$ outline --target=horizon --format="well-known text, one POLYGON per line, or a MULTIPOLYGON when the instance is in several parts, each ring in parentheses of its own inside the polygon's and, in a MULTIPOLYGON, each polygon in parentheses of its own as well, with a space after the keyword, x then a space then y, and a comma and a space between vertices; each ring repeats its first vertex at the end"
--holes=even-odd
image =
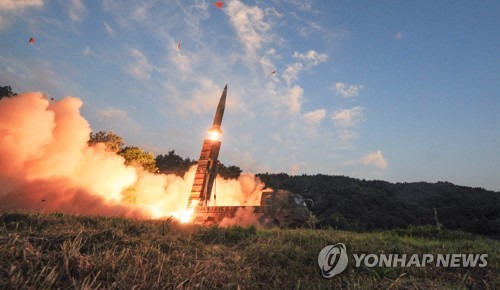
POLYGON ((0 2, 0 85, 12 87, 15 92, 40 91, 58 100, 66 96, 75 96, 83 100, 82 114, 95 131, 112 131, 123 138, 126 144, 137 146, 156 155, 175 150, 178 155, 197 158, 224 85, 228 84, 227 103, 222 129, 221 163, 240 166, 246 172, 345 176, 359 179, 388 181, 392 183, 447 182, 462 186, 500 191, 500 133, 500 96, 500 53, 500 35, 491 32, 500 25, 500 3, 493 1, 470 3, 466 1, 446 2, 393 3, 388 1, 375 3, 338 3, 314 1, 227 1, 220 10, 211 1, 194 1, 169 3, 106 0, 101 2, 33 0, 29 2, 0 2))

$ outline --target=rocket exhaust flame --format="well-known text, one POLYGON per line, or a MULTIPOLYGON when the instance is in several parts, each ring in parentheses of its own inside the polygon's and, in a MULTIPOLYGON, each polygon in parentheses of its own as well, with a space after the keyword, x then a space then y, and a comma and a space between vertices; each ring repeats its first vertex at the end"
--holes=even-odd
POLYGON ((219 136, 219 133, 214 131, 210 132, 209 131, 209 136, 210 140, 215 141, 217 141, 219 136))
POLYGON ((198 203, 199 202, 195 201, 189 206, 185 209, 181 210, 177 212, 172 213, 172 217, 173 217, 182 223, 187 223, 192 221, 195 209, 198 203))
MULTIPOLYGON (((81 100, 73 97, 67 97, 58 101, 51 102, 39 92, 31 92, 0 100, 0 211, 14 211, 57 212, 92 215, 122 216, 140 218, 158 218, 172 216, 181 221, 189 221, 192 208, 186 208, 195 175, 196 166, 192 167, 182 178, 174 175, 153 174, 132 166, 125 166, 123 157, 105 150, 105 144, 99 143, 91 147, 87 143, 91 130, 89 124, 80 114, 81 100), (132 203, 124 196, 131 192, 135 195, 132 203)), ((237 179, 227 180, 217 177, 217 205, 247 205, 258 204, 264 184, 257 178, 250 174, 243 174, 237 179)))

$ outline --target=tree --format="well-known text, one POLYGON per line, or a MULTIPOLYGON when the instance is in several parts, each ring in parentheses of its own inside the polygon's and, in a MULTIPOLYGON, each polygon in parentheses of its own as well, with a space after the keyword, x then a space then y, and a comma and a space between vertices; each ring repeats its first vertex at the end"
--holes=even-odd
POLYGON ((127 146, 121 150, 118 154, 125 158, 125 164, 143 168, 148 171, 153 173, 159 171, 156 167, 156 162, 153 154, 143 151, 141 148, 133 146, 129 147, 127 146))
POLYGON ((5 97, 11 97, 17 95, 17 94, 13 92, 11 87, 9 86, 0 86, 0 99, 4 98, 5 97))
POLYGON ((224 164, 220 163, 218 167, 218 174, 222 177, 226 179, 238 178, 240 175, 242 171, 238 166, 230 165, 232 166, 225 166, 224 164))
POLYGON ((89 146, 93 146, 97 143, 104 143, 106 146, 107 151, 115 152, 115 153, 119 152, 122 148, 124 144, 124 143, 123 139, 111 131, 107 132, 100 131, 96 133, 90 133, 90 139, 88 142, 89 146))
POLYGON ((158 155, 155 160, 158 167, 160 173, 167 174, 175 174, 179 176, 183 176, 192 165, 197 163, 189 158, 183 158, 175 153, 175 150, 173 150, 168 152, 168 154, 158 155))

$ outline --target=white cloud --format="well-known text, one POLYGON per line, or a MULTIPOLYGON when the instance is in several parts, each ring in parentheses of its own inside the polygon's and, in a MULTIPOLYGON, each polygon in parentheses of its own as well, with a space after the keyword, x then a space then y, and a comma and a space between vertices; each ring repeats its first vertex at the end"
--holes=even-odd
POLYGON ((134 48, 135 49, 129 49, 129 52, 133 59, 134 60, 130 61, 126 70, 130 74, 136 78, 140 80, 149 80, 153 71, 153 66, 149 62, 146 56, 139 50, 134 48))
POLYGON ((195 3, 190 6, 193 10, 194 11, 196 11, 197 16, 200 16, 204 18, 207 18, 208 16, 209 3, 205 1, 196 0, 195 3))
POLYGON ((289 65, 288 65, 284 72, 282 76, 285 80, 287 83, 289 85, 298 79, 298 76, 303 67, 302 63, 294 63, 289 65))
POLYGON ((292 175, 298 175, 300 171, 301 166, 299 165, 301 164, 294 164, 290 166, 289 174, 292 175))
POLYGON ((326 111, 323 109, 316 109, 318 110, 308 112, 304 114, 303 119, 304 117, 305 122, 311 125, 319 125, 326 115, 326 111))
POLYGON ((43 0, 0 0, 0 13, 4 13, 4 15, 0 15, 0 31, 4 30, 11 26, 16 20, 21 20, 26 17, 22 17, 22 14, 25 9, 32 8, 41 8, 44 4, 43 0))
POLYGON ((295 85, 295 86, 289 89, 284 99, 285 103, 289 110, 288 110, 290 114, 295 114, 300 113, 301 108, 302 104, 303 94, 303 89, 299 86, 295 85))
POLYGON ((133 9, 132 14, 132 18, 136 20, 143 20, 147 18, 149 18, 149 10, 152 6, 155 3, 136 2, 136 6, 133 9))
POLYGON ((383 156, 381 151, 379 150, 376 152, 371 152, 366 155, 362 160, 362 162, 364 165, 368 165, 372 164, 376 166, 377 168, 381 169, 385 169, 387 166, 387 161, 383 156))
POLYGON ((58 68, 48 61, 42 60, 31 60, 29 61, 22 58, 11 57, 7 57, 0 55, 0 65, 6 67, 6 70, 0 70, 0 80, 5 81, 5 83, 20 91, 27 90, 38 90, 44 92, 44 93, 50 91, 60 93, 69 83, 73 84, 72 80, 68 78, 68 75, 65 75, 58 72, 58 68))
POLYGON ((32 7, 37 8, 39 8, 43 6, 43 0, 0 0, 0 11, 8 11, 21 10, 32 7))
POLYGON ((302 10, 307 11, 311 10, 312 6, 312 0, 286 0, 288 1, 284 1, 297 6, 302 10))
POLYGON ((114 108, 108 108, 107 110, 103 110, 99 111, 99 117, 103 119, 122 118, 126 118, 127 116, 127 112, 123 110, 114 108))
POLYGON ((298 53, 296 50, 293 55, 293 58, 303 61, 306 65, 311 66, 316 66, 321 63, 326 61, 328 58, 327 54, 322 53, 318 53, 314 50, 310 50, 306 53, 298 53))
POLYGON ((91 56, 92 52, 89 46, 87 46, 83 49, 82 54, 87 57, 91 56))
POLYGON ((273 62, 273 59, 277 58, 276 57, 276 50, 273 48, 269 48, 262 56, 259 61, 260 64, 262 69, 266 75, 269 75, 274 76, 270 79, 274 82, 278 82, 279 78, 275 77, 276 76, 271 73, 276 70, 276 66, 273 62))
POLYGON ((176 66, 177 73, 181 73, 179 75, 184 77, 192 72, 192 65, 193 59, 192 59, 181 53, 176 49, 175 51, 171 49, 170 57, 169 57, 171 62, 176 66))
POLYGON ((326 61, 328 57, 325 53, 318 53, 314 50, 310 50, 305 53, 300 53, 295 51, 292 57, 298 61, 288 65, 283 74, 282 77, 286 82, 288 86, 289 85, 298 79, 299 74, 302 70, 306 70, 318 65, 321 63, 326 61))
POLYGON ((125 0, 103 0, 102 2, 104 10, 110 13, 114 16, 114 22, 121 26, 130 28, 135 27, 143 27, 152 23, 155 22, 155 26, 160 26, 157 21, 152 20, 157 16, 155 13, 166 9, 160 6, 159 1, 147 1, 125 0), (152 9, 155 4, 157 9, 152 9))
POLYGON ((140 126, 135 120, 128 116, 128 114, 126 111, 119 109, 110 107, 109 109, 99 111, 98 114, 99 119, 108 123, 110 127, 121 128, 124 130, 131 129, 135 131, 140 130, 140 126))
POLYGON ((349 142, 349 141, 358 139, 359 137, 357 133, 347 129, 343 129, 338 131, 339 139, 343 142, 349 142))
POLYGON ((86 8, 82 1, 83 0, 69 0, 68 3, 68 16, 72 22, 77 22, 81 21, 86 12, 86 8))
POLYGON ((339 127, 352 127, 358 124, 364 120, 364 108, 363 108, 359 106, 355 106, 354 108, 348 109, 338 110, 334 112, 332 116, 332 120, 333 120, 335 125, 339 127))
POLYGON ((110 37, 114 37, 115 33, 113 29, 112 30, 111 26, 106 22, 103 23, 106 33, 107 32, 110 37))
POLYGON ((263 10, 256 6, 252 7, 244 4, 237 0, 228 2, 226 12, 230 19, 230 22, 237 34, 239 39, 245 46, 248 53, 253 54, 260 49, 263 43, 269 41, 270 37, 266 33, 271 27, 270 23, 266 22, 265 19, 263 10))
POLYGON ((358 96, 360 91, 363 87, 362 85, 348 85, 344 83, 340 82, 337 82, 333 88, 334 91, 341 97, 347 98, 354 97, 358 96))
POLYGON ((197 114, 200 114, 213 111, 214 108, 216 107, 219 100, 216 96, 220 95, 222 89, 217 85, 210 79, 205 78, 198 81, 200 86, 193 94, 193 98, 190 99, 184 102, 182 108, 197 114))

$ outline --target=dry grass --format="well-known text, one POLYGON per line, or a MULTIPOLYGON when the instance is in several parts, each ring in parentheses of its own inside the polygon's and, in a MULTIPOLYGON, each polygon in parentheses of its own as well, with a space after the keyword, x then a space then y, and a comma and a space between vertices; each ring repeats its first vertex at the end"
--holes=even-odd
POLYGON ((453 289, 462 288, 491 289, 500 288, 499 273, 500 242, 468 234, 457 232, 436 233, 426 228, 373 233, 357 233, 328 230, 282 230, 278 229, 258 230, 252 227, 223 229, 180 225, 172 221, 140 221, 121 218, 110 218, 82 216, 8 213, 0 215, 0 289, 23 288, 126 288, 147 289, 170 288, 261 288, 265 289, 318 288, 403 288, 412 289, 447 288, 453 289), (352 253, 489 253, 488 266, 484 268, 354 268, 351 262, 345 272, 329 281, 321 277, 317 263, 317 255, 324 246, 339 242, 344 242, 352 253))

